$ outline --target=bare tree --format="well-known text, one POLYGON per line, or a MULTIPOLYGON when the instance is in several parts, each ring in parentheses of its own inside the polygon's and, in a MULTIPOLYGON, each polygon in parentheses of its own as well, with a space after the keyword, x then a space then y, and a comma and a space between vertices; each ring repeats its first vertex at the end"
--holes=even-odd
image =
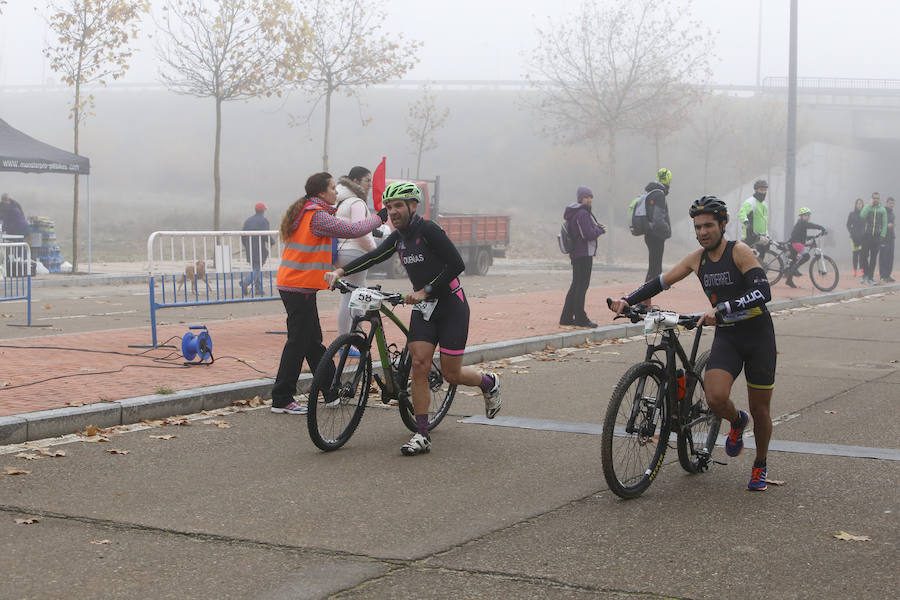
POLYGON ((661 157, 661 148, 662 142, 685 127, 689 122, 688 116, 691 108, 704 97, 700 87, 687 84, 673 85, 669 93, 654 98, 644 106, 638 119, 639 124, 636 128, 653 141, 655 152, 655 164, 656 168, 664 166, 661 157))
POLYGON ((437 148, 437 143, 434 135, 436 131, 444 126, 449 118, 450 114, 449 108, 439 109, 436 103, 436 98, 434 94, 430 93, 430 89, 427 84, 422 87, 422 96, 413 103, 409 103, 409 117, 407 132, 413 145, 416 156, 416 178, 419 179, 422 155, 427 151, 437 148))
POLYGON ((159 74, 164 84, 176 93, 214 99, 216 120, 213 167, 214 191, 214 229, 220 229, 221 211, 221 187, 220 166, 222 123, 222 104, 227 101, 280 94, 287 82, 301 76, 305 67, 303 59, 307 34, 306 22, 288 0, 169 0, 163 11, 160 27, 163 40, 157 51, 165 69, 159 74))
POLYGON ((379 4, 374 0, 303 0, 312 29, 310 55, 311 59, 311 72, 297 82, 316 98, 307 118, 307 123, 320 100, 325 100, 325 121, 323 151, 323 170, 328 171, 328 162, 332 96, 341 90, 350 97, 360 88, 401 77, 417 63, 416 52, 422 43, 403 37, 379 34, 385 18, 385 13, 374 8, 379 4))
MULTIPOLYGON (((686 83, 700 83, 709 76, 709 61, 712 39, 701 25, 690 18, 690 2, 679 3, 678 7, 650 0, 636 0, 600 6, 596 0, 585 0, 576 14, 567 20, 558 22, 549 21, 546 27, 537 29, 539 42, 531 57, 530 64, 534 74, 529 77, 541 92, 535 108, 544 119, 547 132, 563 142, 606 141, 609 199, 615 198, 616 152, 617 136, 624 131, 640 129, 660 99, 676 96, 686 83)), ((612 227, 608 236, 607 259, 612 262, 616 231, 612 227)), ((609 201, 607 216, 610 225, 614 222, 616 202, 609 201)))
MULTIPOLYGON (((148 0, 56 0, 49 3, 49 27, 57 37, 56 42, 42 51, 49 60, 51 69, 59 74, 64 83, 74 88, 74 96, 69 108, 74 127, 73 138, 74 153, 79 154, 79 126, 86 119, 94 105, 93 94, 83 95, 83 87, 93 83, 104 85, 109 78, 116 79, 124 76, 129 68, 128 61, 133 54, 129 43, 137 36, 140 14, 148 10, 148 0)), ((73 272, 78 270, 79 177, 76 173, 73 190, 72 257, 73 272)))

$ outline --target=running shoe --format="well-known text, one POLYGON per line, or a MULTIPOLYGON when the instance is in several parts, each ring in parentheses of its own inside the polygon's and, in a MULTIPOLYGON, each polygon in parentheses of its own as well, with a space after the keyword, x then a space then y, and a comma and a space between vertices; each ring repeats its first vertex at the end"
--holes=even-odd
POLYGON ((493 419, 500 411, 502 403, 500 395, 500 379, 497 373, 492 372, 487 374, 493 381, 493 385, 488 392, 483 392, 485 403, 485 414, 488 419, 493 419))
POLYGON ((751 478, 748 484, 747 489, 750 491, 765 491, 767 488, 767 469, 766 465, 761 467, 753 467, 751 478))
POLYGON ((744 445, 742 437, 745 429, 749 421, 749 415, 744 411, 740 410, 739 413, 740 424, 737 428, 733 423, 725 443, 725 448, 726 454, 730 457, 737 457, 741 452, 744 445))
POLYGON ((273 405, 271 408, 272 413, 290 414, 297 415, 303 415, 307 414, 308 410, 306 405, 302 405, 295 401, 293 401, 285 407, 277 407, 273 405))
POLYGON ((417 432, 409 441, 401 447, 401 453, 405 456, 410 456, 429 453, 430 451, 432 443, 429 436, 424 436, 417 432))

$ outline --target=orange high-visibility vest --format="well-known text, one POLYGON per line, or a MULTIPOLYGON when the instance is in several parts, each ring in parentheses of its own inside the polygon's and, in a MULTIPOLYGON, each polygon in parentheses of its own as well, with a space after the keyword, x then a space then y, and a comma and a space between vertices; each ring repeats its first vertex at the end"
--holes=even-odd
POLYGON ((303 209, 299 224, 284 247, 279 268, 277 273, 276 284, 278 288, 328 289, 328 285, 324 278, 325 273, 332 270, 332 238, 316 236, 310 231, 310 223, 316 211, 326 209, 313 202, 308 202, 303 209))

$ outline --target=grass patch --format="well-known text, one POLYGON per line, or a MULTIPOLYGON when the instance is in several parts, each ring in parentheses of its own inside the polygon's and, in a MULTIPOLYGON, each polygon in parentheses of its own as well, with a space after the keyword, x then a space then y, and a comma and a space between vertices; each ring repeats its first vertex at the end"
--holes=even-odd
POLYGON ((155 394, 162 395, 170 395, 175 393, 175 390, 171 388, 162 386, 164 387, 160 387, 155 390, 155 394))

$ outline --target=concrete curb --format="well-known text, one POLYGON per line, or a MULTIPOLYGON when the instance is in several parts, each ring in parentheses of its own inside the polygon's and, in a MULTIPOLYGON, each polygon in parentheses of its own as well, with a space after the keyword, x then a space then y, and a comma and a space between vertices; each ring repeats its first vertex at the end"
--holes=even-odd
MULTIPOLYGON (((89 425, 106 427, 168 417, 177 414, 187 414, 229 406, 236 400, 252 398, 257 395, 267 400, 271 395, 272 378, 264 378, 179 391, 173 394, 144 396, 105 403, 97 403, 79 407, 68 407, 0 417, 0 445, 13 444, 70 434, 89 425)), ((484 344, 468 347, 463 361, 467 365, 517 356, 543 350, 550 346, 557 348, 571 347, 586 343, 639 335, 644 331, 642 324, 623 323, 590 329, 577 330, 484 344)), ((854 289, 808 297, 775 301, 768 305, 771 311, 814 305, 900 290, 900 284, 854 289)), ((298 383, 298 392, 307 393, 313 376, 308 373, 303 373, 298 383)))

